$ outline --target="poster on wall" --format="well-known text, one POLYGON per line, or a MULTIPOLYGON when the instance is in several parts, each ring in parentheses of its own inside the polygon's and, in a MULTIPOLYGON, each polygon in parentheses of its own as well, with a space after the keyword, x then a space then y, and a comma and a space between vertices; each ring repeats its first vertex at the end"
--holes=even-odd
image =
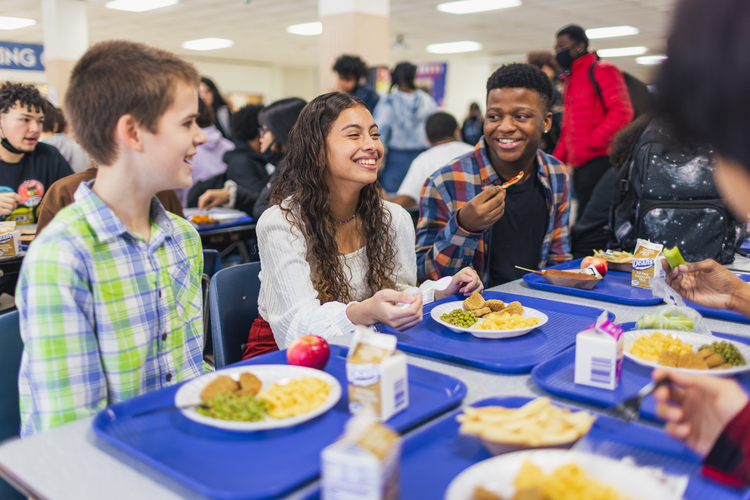
POLYGON ((43 45, 26 44, 22 44, 0 41, 0 69, 13 70, 40 71, 44 71, 45 69, 43 58, 43 45))
MULTIPOLYGON (((417 65, 417 70, 415 80, 415 86, 429 93, 436 101, 438 106, 442 106, 445 96, 445 91, 447 67, 447 63, 423 63, 417 65)), ((391 82, 389 68, 382 66, 369 68, 367 81, 381 96, 387 94, 390 90, 391 82)))

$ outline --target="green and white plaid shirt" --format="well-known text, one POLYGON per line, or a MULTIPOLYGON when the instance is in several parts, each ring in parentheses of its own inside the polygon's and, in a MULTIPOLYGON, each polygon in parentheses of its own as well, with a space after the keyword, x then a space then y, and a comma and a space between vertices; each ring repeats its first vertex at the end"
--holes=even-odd
POLYGON ((110 208, 91 191, 92 182, 80 185, 75 194, 75 203, 62 210, 32 244, 22 266, 16 296, 20 317, 21 334, 25 345, 19 375, 22 438, 92 414, 111 404, 198 376, 209 368, 203 362, 201 275, 203 268, 202 246, 198 234, 188 222, 167 212, 155 197, 151 205, 151 235, 149 241, 128 230, 110 208))

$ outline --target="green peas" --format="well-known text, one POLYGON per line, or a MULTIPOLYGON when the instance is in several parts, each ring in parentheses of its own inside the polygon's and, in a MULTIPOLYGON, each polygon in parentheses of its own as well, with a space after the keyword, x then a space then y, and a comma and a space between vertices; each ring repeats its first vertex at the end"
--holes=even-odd
POLYGON ((461 309, 456 309, 448 313, 443 314, 440 319, 450 324, 465 328, 471 327, 478 319, 472 312, 461 309))
POLYGON ((742 366, 746 364, 746 361, 735 345, 726 341, 717 342, 712 343, 711 345, 703 345, 699 350, 706 348, 710 349, 716 353, 720 354, 725 358, 726 362, 734 366, 742 366))
POLYGON ((221 393, 211 400, 203 400, 201 404, 209 406, 209 409, 198 407, 197 410, 200 414, 214 418, 225 420, 238 421, 259 421, 265 418, 267 411, 267 407, 266 402, 251 395, 238 395, 231 393, 221 393))

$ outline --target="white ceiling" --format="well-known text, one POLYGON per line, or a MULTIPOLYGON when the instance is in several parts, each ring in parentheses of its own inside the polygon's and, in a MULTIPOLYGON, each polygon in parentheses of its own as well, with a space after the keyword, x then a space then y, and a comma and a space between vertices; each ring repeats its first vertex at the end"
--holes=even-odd
MULTIPOLYGON (((592 49, 643 45, 649 48, 648 54, 663 54, 665 37, 674 0, 525 0, 521 7, 467 15, 455 15, 439 12, 434 8, 442 0, 391 0, 390 36, 394 43, 398 34, 402 34, 408 49, 390 52, 392 60, 439 61, 443 56, 426 53, 425 47, 432 43, 468 40, 480 42, 485 47, 481 52, 467 53, 464 57, 491 57, 500 62, 531 50, 548 50, 553 47, 555 31, 568 24, 575 23, 587 28, 626 25, 638 27, 640 35, 591 41, 592 49)), ((107 39, 126 39, 139 41, 187 56, 209 59, 262 62, 293 66, 317 65, 317 37, 287 34, 285 28, 289 25, 317 20, 317 0, 252 0, 247 4, 242 0, 181 0, 177 5, 143 13, 128 13, 104 8, 105 0, 87 0, 89 39, 92 44, 107 39), (220 37, 235 40, 235 47, 212 51, 198 52, 181 49, 180 42, 205 37, 220 37)), ((38 25, 14 31, 0 32, 0 40, 23 43, 42 43, 41 2, 36 0, 0 0, 0 15, 36 19, 38 25)), ((622 57, 611 60, 624 70, 648 80, 649 68, 635 64, 634 57, 622 57)))

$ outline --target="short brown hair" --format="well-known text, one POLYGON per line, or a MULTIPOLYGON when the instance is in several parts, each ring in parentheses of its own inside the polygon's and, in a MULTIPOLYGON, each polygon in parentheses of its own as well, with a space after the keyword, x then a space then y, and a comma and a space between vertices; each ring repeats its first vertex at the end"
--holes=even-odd
POLYGON ((543 69, 543 66, 546 65, 553 69, 556 72, 560 70, 559 66, 555 58, 551 52, 547 51, 532 51, 527 54, 527 60, 528 64, 535 66, 540 69, 543 69))
POLYGON ((117 158, 118 153, 114 136, 115 125, 123 115, 130 114, 151 132, 156 133, 159 119, 173 103, 177 83, 181 82, 198 87, 200 78, 194 66, 169 52, 129 41, 107 41, 95 45, 86 52, 74 67, 65 100, 65 111, 80 143, 97 164, 111 165, 117 158))

